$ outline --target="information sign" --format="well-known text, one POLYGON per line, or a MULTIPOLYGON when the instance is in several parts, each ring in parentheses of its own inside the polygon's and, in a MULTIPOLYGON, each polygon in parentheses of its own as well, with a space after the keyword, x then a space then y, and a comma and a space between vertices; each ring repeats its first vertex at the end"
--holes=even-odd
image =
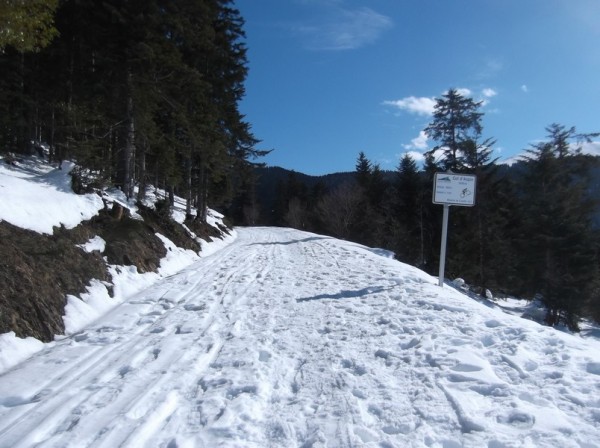
POLYGON ((450 206, 473 206, 475 203, 476 181, 476 176, 472 175, 456 174, 449 171, 444 173, 435 173, 434 179, 433 198, 433 203, 438 204, 442 204, 444 207, 443 211, 442 234, 440 250, 439 279, 439 286, 443 288, 446 252, 449 212, 450 206))
POLYGON ((472 175, 448 173, 435 173, 433 195, 433 203, 438 204, 461 206, 474 206, 475 202, 476 184, 476 176, 472 175))

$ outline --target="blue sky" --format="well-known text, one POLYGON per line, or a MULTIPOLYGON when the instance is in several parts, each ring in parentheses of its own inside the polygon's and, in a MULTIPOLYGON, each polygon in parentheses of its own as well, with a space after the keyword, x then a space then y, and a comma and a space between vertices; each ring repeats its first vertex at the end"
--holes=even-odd
POLYGON ((450 88, 463 89, 465 95, 482 102, 484 138, 496 138, 496 155, 502 160, 515 156, 545 136, 545 128, 554 122, 585 132, 600 132, 600 0, 236 0, 235 4, 244 18, 250 70, 241 107, 257 138, 261 139, 260 149, 275 149, 264 161, 268 164, 314 175, 353 170, 360 150, 383 169, 395 169, 402 154, 410 151, 417 157, 435 144, 421 132, 430 121, 434 100, 450 88))

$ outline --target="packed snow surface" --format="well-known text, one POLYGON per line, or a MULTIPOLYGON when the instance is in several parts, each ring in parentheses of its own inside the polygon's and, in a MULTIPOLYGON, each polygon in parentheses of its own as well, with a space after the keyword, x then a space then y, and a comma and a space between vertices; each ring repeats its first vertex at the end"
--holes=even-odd
POLYGON ((436 279, 364 246, 294 230, 269 228, 240 228, 235 241, 177 273, 132 296, 87 327, 53 343, 0 376, 0 447, 330 447, 591 447, 600 445, 600 343, 544 327, 474 300, 449 287, 439 288, 436 279))

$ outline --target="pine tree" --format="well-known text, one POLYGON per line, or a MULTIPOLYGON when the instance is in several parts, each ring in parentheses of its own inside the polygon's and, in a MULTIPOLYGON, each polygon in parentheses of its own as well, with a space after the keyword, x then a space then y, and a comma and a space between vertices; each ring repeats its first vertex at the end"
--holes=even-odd
POLYGON ((452 230, 455 237, 450 241, 449 264, 453 273, 464 278, 471 284, 480 288, 482 294, 488 288, 494 289, 501 288, 509 279, 511 252, 508 221, 511 212, 508 206, 512 201, 510 197, 510 185, 507 179, 500 175, 496 161, 492 157, 494 140, 488 139, 480 144, 473 140, 467 140, 463 144, 465 171, 477 176, 477 197, 474 207, 465 209, 457 207, 453 210, 453 223, 452 230))
POLYGON ((482 128, 480 121, 483 114, 479 110, 482 103, 465 97, 455 89, 451 89, 440 98, 436 99, 432 122, 423 130, 431 139, 439 143, 431 152, 443 150, 443 159, 440 166, 444 171, 449 170, 457 172, 465 166, 465 152, 464 143, 470 140, 476 141, 481 134, 482 128))
POLYGON ((398 242, 395 251, 399 259, 417 266, 422 266, 425 258, 424 251, 424 237, 425 233, 424 222, 423 186, 416 162, 409 154, 404 154, 397 169, 395 192, 394 210, 398 224, 395 232, 398 242))
POLYGON ((520 185, 521 202, 523 221, 520 244, 522 261, 520 268, 523 278, 523 290, 531 294, 539 294, 547 309, 546 321, 550 326, 563 322, 572 330, 578 330, 578 321, 590 292, 588 286, 594 283, 597 273, 598 234, 592 225, 592 213, 596 205, 586 194, 587 188, 586 174, 577 154, 578 150, 573 144, 577 137, 575 129, 553 124, 547 128, 548 140, 534 145, 528 151, 525 174, 520 185))
POLYGON ((372 164, 367 158, 364 152, 361 151, 358 156, 355 167, 355 174, 357 182, 359 186, 366 189, 368 184, 372 169, 372 164))
POLYGON ((21 53, 25 52, 38 51, 47 46, 57 36, 58 32, 54 25, 54 14, 58 5, 58 0, 3 0, 0 4, 0 45, 0 54, 9 46, 21 53))

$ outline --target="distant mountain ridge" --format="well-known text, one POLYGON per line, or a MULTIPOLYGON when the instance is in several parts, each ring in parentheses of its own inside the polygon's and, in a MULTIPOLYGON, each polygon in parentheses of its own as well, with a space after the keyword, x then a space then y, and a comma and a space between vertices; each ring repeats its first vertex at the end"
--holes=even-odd
MULTIPOLYGON (((319 184, 329 191, 341 185, 355 182, 355 172, 337 172, 319 176, 305 174, 297 171, 276 166, 254 168, 257 177, 256 194, 262 211, 270 210, 275 203, 279 188, 291 179, 303 184, 309 189, 315 188, 319 184)), ((575 156, 585 158, 590 167, 588 172, 590 181, 588 190, 590 197, 598 201, 595 221, 597 226, 600 227, 600 156, 590 155, 575 156)), ((526 162, 521 160, 509 165, 505 164, 497 164, 499 174, 511 178, 521 176, 527 168, 526 162)), ((385 181, 392 182, 397 172, 383 169, 382 173, 385 181)))

